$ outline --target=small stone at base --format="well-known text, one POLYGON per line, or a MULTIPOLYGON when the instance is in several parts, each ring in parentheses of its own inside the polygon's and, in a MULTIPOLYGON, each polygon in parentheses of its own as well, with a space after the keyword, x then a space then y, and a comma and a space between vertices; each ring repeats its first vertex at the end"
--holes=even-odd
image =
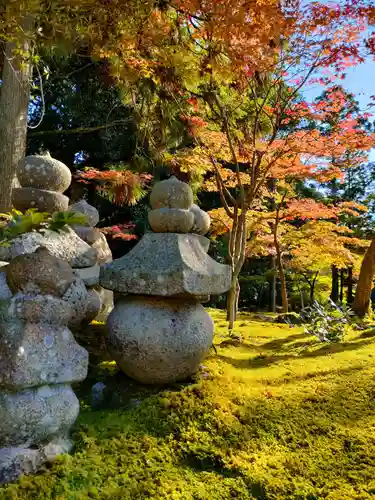
POLYGON ((0 484, 5 484, 17 480, 21 475, 34 473, 46 462, 51 462, 55 460, 58 455, 64 454, 70 452, 72 448, 72 444, 70 440, 66 438, 61 438, 55 440, 40 448, 32 449, 19 447, 5 448, 0 449, 0 484))

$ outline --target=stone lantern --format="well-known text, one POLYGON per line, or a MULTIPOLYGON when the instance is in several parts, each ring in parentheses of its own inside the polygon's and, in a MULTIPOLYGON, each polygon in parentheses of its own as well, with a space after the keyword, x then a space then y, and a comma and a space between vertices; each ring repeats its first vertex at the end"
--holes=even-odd
POLYGON ((149 213, 149 222, 153 232, 146 233, 137 245, 125 256, 101 267, 100 285, 116 292, 116 304, 107 321, 109 333, 107 340, 108 349, 120 368, 129 376, 143 383, 152 384, 164 384, 186 379, 196 371, 212 345, 214 328, 212 319, 201 304, 212 294, 222 294, 231 287, 231 270, 229 266, 220 264, 208 256, 209 240, 202 235, 208 231, 210 224, 209 216, 193 203, 193 196, 190 186, 173 177, 155 185, 151 194, 150 201, 152 209, 149 213))

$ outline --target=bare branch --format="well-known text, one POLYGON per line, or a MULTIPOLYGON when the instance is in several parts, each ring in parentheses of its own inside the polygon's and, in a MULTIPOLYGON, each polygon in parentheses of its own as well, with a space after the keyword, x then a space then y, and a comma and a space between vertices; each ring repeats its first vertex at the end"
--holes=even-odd
POLYGON ((50 130, 33 132, 29 133, 29 137, 44 136, 65 135, 86 134, 109 128, 114 126, 131 122, 132 118, 122 120, 116 120, 108 124, 99 126, 86 128, 82 127, 73 129, 59 130, 50 130))

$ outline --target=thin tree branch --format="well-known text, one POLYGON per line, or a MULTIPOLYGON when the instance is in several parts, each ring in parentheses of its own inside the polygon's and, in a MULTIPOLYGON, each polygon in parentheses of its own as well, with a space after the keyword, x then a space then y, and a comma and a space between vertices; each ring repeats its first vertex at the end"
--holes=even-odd
POLYGON ((116 120, 108 124, 99 126, 86 128, 82 127, 73 129, 61 130, 51 130, 32 132, 28 134, 29 137, 44 136, 67 135, 82 134, 86 134, 94 132, 108 128, 113 127, 120 124, 130 123, 133 119, 131 118, 124 120, 116 120))

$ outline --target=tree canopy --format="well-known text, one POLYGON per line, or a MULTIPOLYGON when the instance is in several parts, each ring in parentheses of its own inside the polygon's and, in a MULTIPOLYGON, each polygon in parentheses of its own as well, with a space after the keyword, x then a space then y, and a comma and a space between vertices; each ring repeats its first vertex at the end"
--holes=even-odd
POLYGON ((350 2, 337 6, 315 2, 304 4, 290 2, 230 0, 224 2, 193 0, 189 1, 89 0, 17 0, 10 2, 0 1, 0 41, 14 43, 13 53, 34 66, 27 144, 30 153, 46 150, 67 163, 77 175, 76 179, 117 206, 143 199, 152 177, 161 178, 172 173, 192 184, 203 205, 212 210, 214 238, 228 239, 226 257, 234 272, 233 295, 245 260, 280 254, 279 273, 317 267, 313 252, 308 253, 308 240, 316 250, 325 243, 324 268, 357 265, 357 256, 366 246, 361 239, 371 236, 373 228, 371 185, 373 174, 367 158, 374 141, 370 112, 359 108, 354 96, 345 90, 345 75, 347 68, 361 63, 371 50, 371 40, 366 39, 366 24, 373 19, 373 5, 363 2, 350 2), (322 86, 321 97, 309 103, 304 97, 305 89, 312 85, 322 86), (18 42, 26 37, 30 43, 27 53, 18 42))

